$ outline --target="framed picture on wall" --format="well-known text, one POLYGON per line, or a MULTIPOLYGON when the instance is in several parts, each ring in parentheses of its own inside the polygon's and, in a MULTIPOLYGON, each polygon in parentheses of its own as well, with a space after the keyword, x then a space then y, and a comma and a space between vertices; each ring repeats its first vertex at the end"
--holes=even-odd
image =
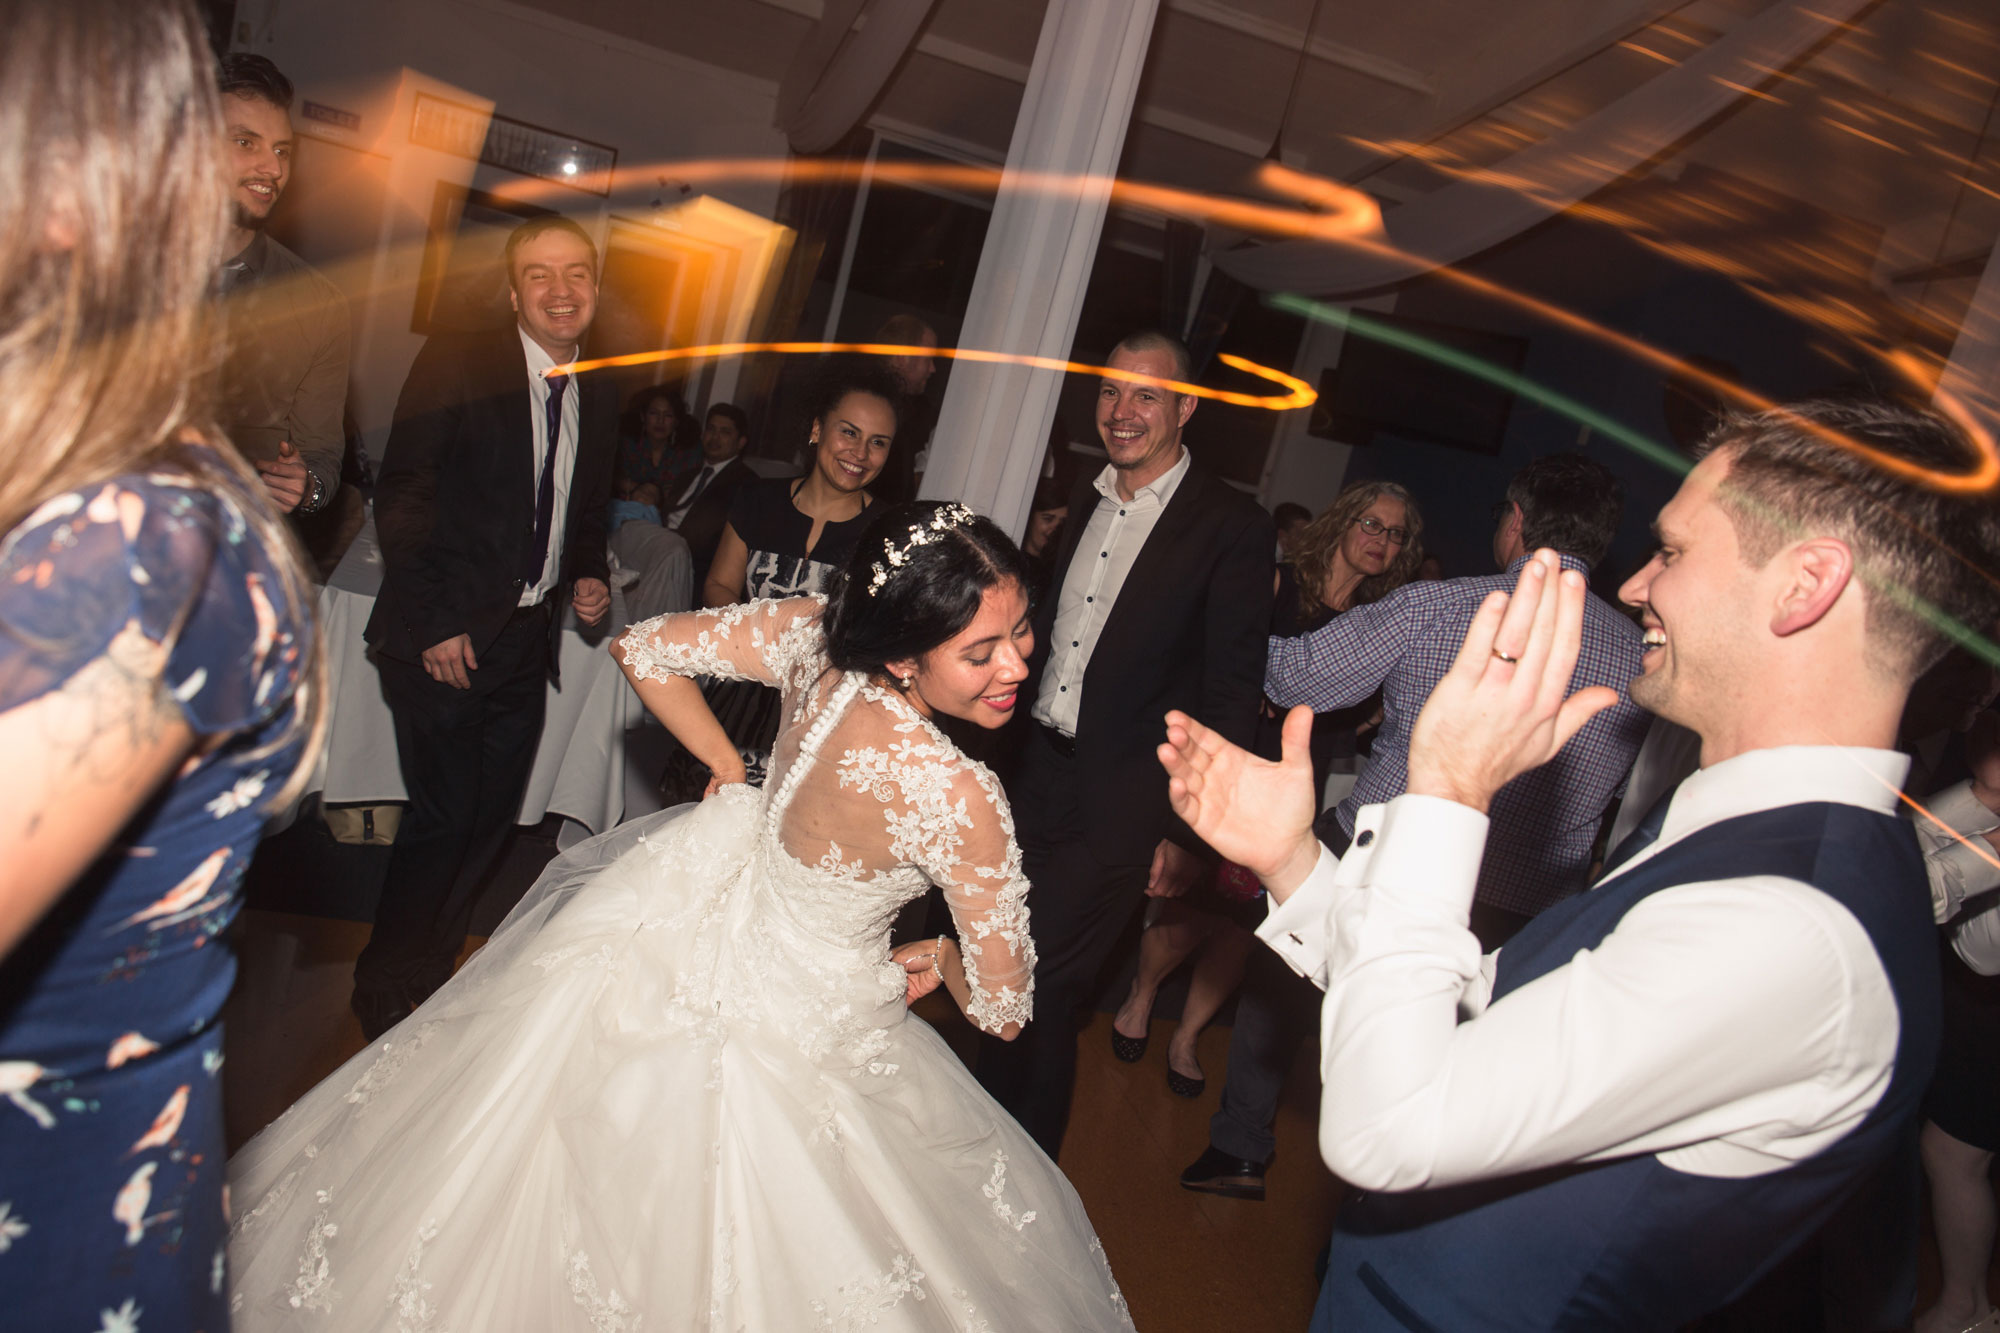
POLYGON ((501 326, 513 321, 504 256, 505 241, 511 230, 525 220, 552 215, 555 211, 442 180, 438 181, 416 291, 410 329, 418 334, 477 331, 501 326))

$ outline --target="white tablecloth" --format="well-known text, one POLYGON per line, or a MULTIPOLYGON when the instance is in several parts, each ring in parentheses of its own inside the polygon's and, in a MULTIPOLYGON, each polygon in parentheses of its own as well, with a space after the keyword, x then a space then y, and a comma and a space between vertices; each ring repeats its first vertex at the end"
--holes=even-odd
MULTIPOLYGON (((627 622, 621 591, 613 588, 610 619, 603 632, 592 631, 588 640, 571 614, 560 636, 560 686, 549 686, 543 730, 517 822, 533 826, 553 812, 581 827, 563 829, 562 845, 615 826, 622 818, 659 809, 654 783, 646 774, 628 771, 625 731, 643 718, 644 708, 604 646, 627 622)), ((407 799, 398 761, 393 721, 362 635, 382 580, 381 558, 372 514, 320 594, 320 615, 328 657, 330 722, 327 749, 308 788, 329 804, 402 802, 407 799)))

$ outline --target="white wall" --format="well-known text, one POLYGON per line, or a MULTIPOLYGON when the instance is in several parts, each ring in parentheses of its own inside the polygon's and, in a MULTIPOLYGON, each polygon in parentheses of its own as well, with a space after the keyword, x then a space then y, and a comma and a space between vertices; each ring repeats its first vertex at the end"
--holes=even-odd
MULTIPOLYGON (((390 180, 376 261, 344 264, 328 272, 353 297, 356 319, 353 410, 371 448, 379 448, 401 380, 423 339, 409 330, 413 286, 436 178, 491 191, 525 180, 512 172, 409 147, 407 119, 412 84, 491 109, 499 114, 616 148, 619 170, 648 167, 609 197, 558 188, 536 201, 560 209, 603 238, 609 214, 637 217, 682 195, 657 181, 678 162, 714 158, 785 159, 787 144, 774 125, 776 86, 502 0, 238 0, 234 48, 269 56, 297 86, 298 98, 361 113, 360 130, 348 133, 304 118, 295 103, 294 120, 300 132, 377 153, 390 180)), ((704 184, 704 192, 767 218, 775 212, 778 184, 770 179, 704 184)))

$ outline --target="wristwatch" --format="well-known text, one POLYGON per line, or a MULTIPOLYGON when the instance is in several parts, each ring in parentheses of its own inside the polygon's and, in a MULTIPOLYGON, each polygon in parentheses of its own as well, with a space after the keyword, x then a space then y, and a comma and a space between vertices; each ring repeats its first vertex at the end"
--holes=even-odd
POLYGON ((306 470, 311 483, 309 491, 297 507, 299 512, 308 515, 318 513, 325 505, 327 498, 325 487, 315 472, 308 467, 306 470))

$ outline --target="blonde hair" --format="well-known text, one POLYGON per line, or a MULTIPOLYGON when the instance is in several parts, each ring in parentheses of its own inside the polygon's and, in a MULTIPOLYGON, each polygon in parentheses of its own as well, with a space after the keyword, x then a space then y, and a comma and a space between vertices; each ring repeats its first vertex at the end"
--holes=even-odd
POLYGON ((1296 541, 1293 561, 1299 592, 1299 615, 1310 618, 1321 604, 1322 593, 1346 533, 1378 499, 1386 496, 1404 504, 1407 539, 1382 573, 1362 579, 1349 602, 1350 607, 1376 601, 1412 580, 1423 559, 1421 516, 1414 498, 1407 489, 1391 481, 1354 482, 1342 490, 1331 505, 1303 529, 1296 541))
MULTIPOLYGON (((211 296, 230 223, 223 122, 208 44, 186 0, 0 0, 0 212, 0 435, 7 449, 0 471, 0 533, 13 530, 46 499, 126 473, 158 468, 187 476, 196 486, 229 494, 270 553, 295 616, 310 619, 315 601, 302 559, 255 472, 220 434, 212 404, 220 348, 211 296)), ((322 659, 315 642, 299 684, 295 725, 274 749, 303 731, 310 757, 321 734, 322 659)), ((304 761, 273 800, 288 802, 312 765, 304 761)))

